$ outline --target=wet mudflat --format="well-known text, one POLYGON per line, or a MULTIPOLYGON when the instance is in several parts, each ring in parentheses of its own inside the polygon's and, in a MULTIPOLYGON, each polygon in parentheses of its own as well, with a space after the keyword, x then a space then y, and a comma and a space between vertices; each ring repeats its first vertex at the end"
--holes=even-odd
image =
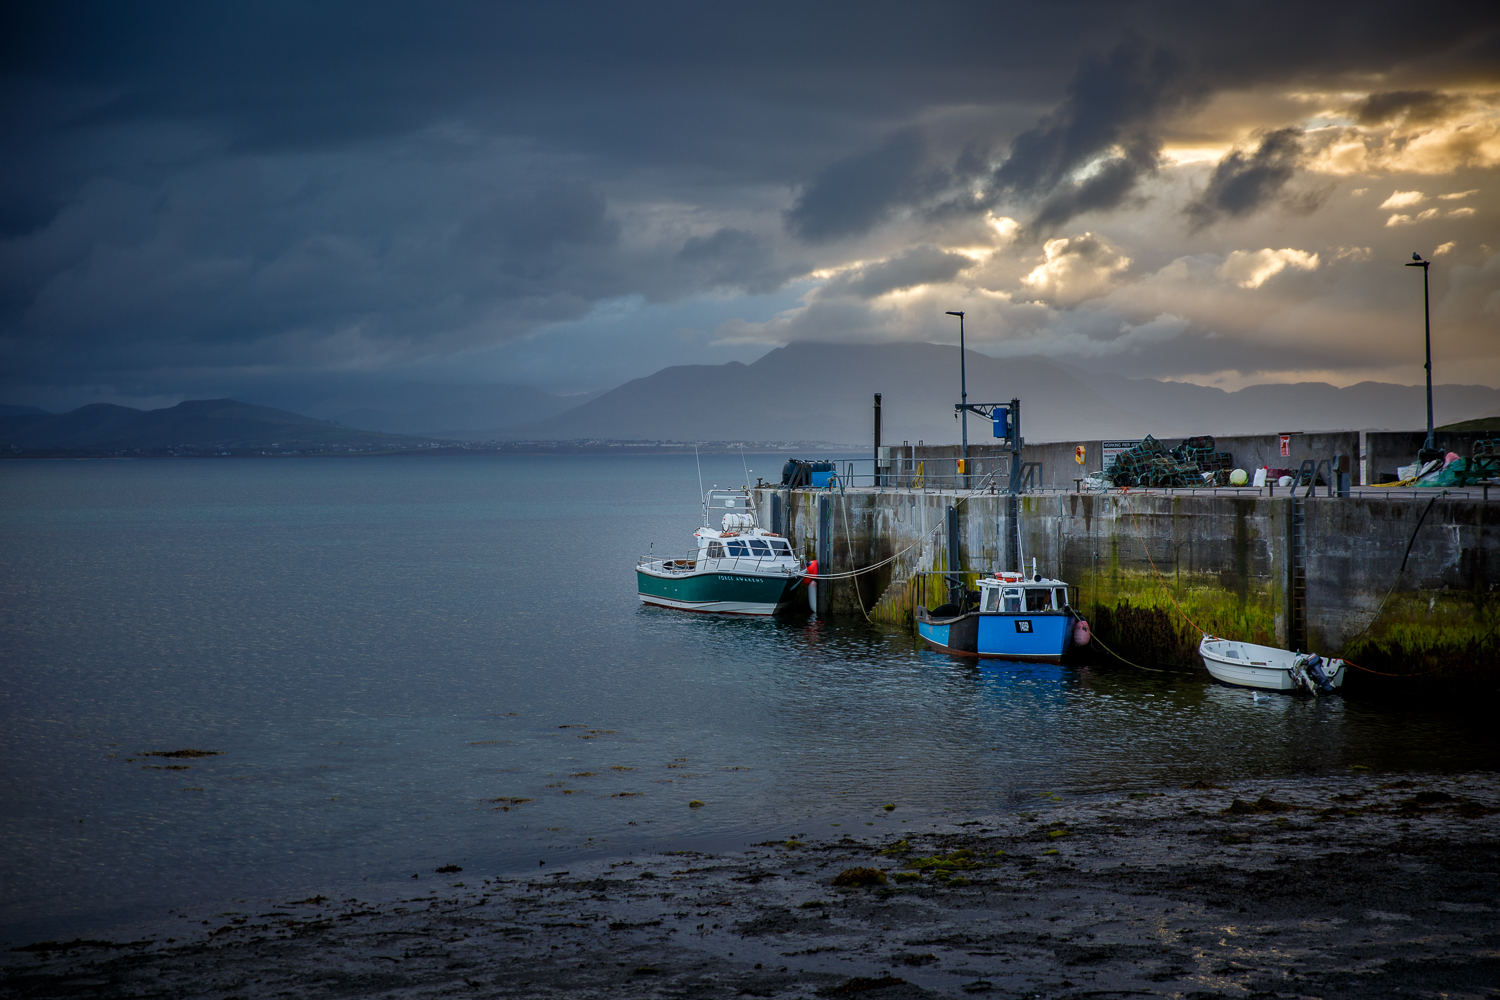
POLYGON ((980 814, 907 829, 903 839, 798 837, 731 853, 680 852, 588 861, 559 871, 426 870, 399 900, 310 899, 179 914, 124 941, 35 942, 7 956, 0 988, 3 997, 661 996, 666 997, 960 996, 1031 997, 1491 997, 1500 983, 1500 779, 1492 773, 1395 777, 1358 773, 1249 781, 1047 800, 1037 809, 980 814))

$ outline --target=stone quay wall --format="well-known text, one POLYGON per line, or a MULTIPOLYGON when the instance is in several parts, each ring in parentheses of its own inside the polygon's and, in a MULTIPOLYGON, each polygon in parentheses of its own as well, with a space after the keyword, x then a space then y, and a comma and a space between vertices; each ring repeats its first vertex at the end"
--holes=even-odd
POLYGON ((979 575, 1021 564, 1070 583, 1073 604, 1089 619, 1098 638, 1119 656, 1144 664, 1197 665, 1198 628, 1217 635, 1285 648, 1309 649, 1392 674, 1486 679, 1500 675, 1500 492, 1492 503, 1476 496, 1369 497, 1226 496, 1193 491, 1045 492, 1019 495, 907 489, 792 490, 766 488, 755 491, 763 518, 789 537, 805 559, 821 558, 820 571, 838 573, 892 561, 862 576, 822 583, 825 614, 859 616, 910 629, 916 607, 945 603, 950 572, 959 572, 971 587, 979 575))

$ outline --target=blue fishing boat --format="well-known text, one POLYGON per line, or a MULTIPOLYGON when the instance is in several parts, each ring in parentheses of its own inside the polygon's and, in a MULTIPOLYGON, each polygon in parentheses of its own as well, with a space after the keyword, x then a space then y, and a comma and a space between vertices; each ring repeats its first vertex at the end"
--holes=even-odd
POLYGON ((1088 625, 1069 605, 1067 584, 1060 580, 1003 572, 979 580, 977 599, 967 594, 962 605, 948 604, 930 610, 922 606, 917 609, 918 633, 927 644, 938 651, 955 655, 1029 662, 1060 663, 1065 653, 1074 645, 1086 645, 1090 640, 1088 625))

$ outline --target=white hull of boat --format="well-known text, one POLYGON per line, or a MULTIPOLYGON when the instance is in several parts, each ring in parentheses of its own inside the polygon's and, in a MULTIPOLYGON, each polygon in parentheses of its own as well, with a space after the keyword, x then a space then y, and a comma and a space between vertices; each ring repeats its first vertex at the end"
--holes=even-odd
MULTIPOLYGON (((1236 686, 1277 691, 1292 691, 1304 686, 1297 672, 1297 652, 1206 636, 1200 644, 1199 652, 1211 676, 1224 683, 1236 686)), ((1328 679, 1333 688, 1341 686, 1346 669, 1342 661, 1335 660, 1327 665, 1335 667, 1328 679)))
POLYGON ((641 593, 640 600, 644 604, 681 610, 713 613, 764 616, 774 615, 779 605, 774 604, 725 601, 716 601, 696 602, 675 600, 641 593))

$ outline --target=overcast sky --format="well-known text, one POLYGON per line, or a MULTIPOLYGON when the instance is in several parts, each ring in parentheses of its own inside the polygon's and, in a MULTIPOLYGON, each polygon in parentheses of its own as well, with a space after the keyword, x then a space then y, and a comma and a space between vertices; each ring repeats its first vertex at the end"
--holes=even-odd
POLYGON ((1500 6, 1316 2, 778 4, 327 2, 76 4, 36 0, 2 14, 4 156, 0 158, 0 401, 62 409, 97 400, 150 406, 221 395, 298 407, 350 386, 401 380, 522 383, 565 393, 605 388, 670 364, 749 361, 790 340, 957 342, 952 310, 967 310, 968 344, 991 355, 1039 354, 1082 367, 1234 387, 1265 381, 1421 381, 1421 271, 1403 266, 1414 250, 1431 259, 1436 381, 1500 384, 1500 6))

